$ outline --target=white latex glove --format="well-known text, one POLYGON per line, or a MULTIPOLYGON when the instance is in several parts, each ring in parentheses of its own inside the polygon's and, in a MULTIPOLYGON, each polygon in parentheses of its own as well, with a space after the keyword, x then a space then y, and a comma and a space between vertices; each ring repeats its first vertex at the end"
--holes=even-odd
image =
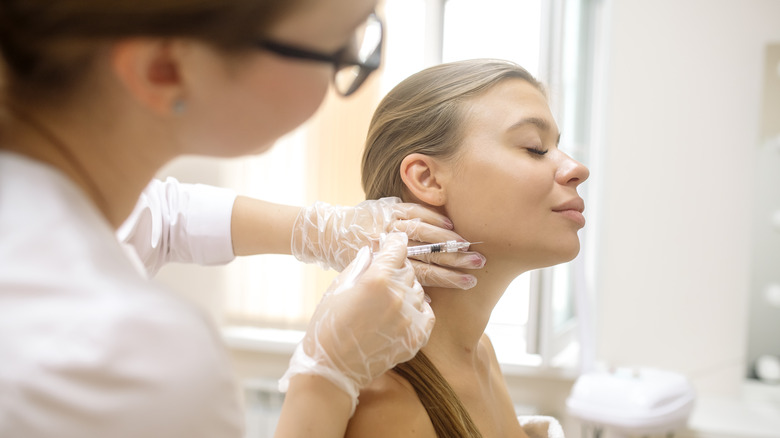
MULTIPOLYGON (((354 207, 332 206, 321 201, 301 210, 294 225, 291 249, 296 258, 307 263, 318 262, 321 266, 341 271, 356 255, 359 249, 366 246, 376 250, 381 235, 396 231, 405 232, 410 240, 422 243, 435 243, 453 240, 466 241, 452 230, 452 223, 445 217, 425 207, 411 203, 402 203, 399 198, 391 197, 375 200, 367 200, 354 207)), ((453 253, 429 255, 424 261, 411 261, 421 285, 467 289, 476 285, 476 279, 471 275, 465 274, 456 269, 476 269, 484 266, 486 258, 475 252, 459 252, 453 253)))
POLYGON ((372 380, 397 364, 411 359, 427 342, 434 323, 434 316, 429 304, 425 301, 423 289, 415 277, 414 271, 406 257, 407 236, 402 233, 391 233, 385 239, 379 252, 373 255, 367 246, 360 250, 356 258, 333 282, 321 300, 310 322, 306 334, 292 356, 289 367, 279 383, 279 391, 286 392, 290 379, 299 374, 313 374, 325 377, 352 397, 352 414, 355 409, 360 389, 372 380))

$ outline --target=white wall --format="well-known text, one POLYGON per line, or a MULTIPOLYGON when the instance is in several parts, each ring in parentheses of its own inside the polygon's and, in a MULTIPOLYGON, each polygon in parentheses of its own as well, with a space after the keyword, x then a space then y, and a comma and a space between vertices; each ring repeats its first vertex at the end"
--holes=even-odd
POLYGON ((687 373, 702 395, 736 395, 744 374, 748 299, 753 153, 757 143, 765 45, 780 40, 780 0, 607 0, 609 19, 605 83, 604 158, 599 167, 604 212, 598 241, 597 310, 597 358, 614 364, 655 366, 687 373))

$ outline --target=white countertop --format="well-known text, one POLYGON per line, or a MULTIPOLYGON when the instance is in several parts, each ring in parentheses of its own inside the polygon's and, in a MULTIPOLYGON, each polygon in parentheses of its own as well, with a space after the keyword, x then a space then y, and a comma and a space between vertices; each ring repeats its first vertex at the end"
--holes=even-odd
POLYGON ((696 404, 688 423, 688 428, 699 436, 707 436, 737 438, 780 438, 780 385, 769 385, 751 381, 744 384, 742 396, 738 398, 731 398, 701 397, 696 400, 696 404))

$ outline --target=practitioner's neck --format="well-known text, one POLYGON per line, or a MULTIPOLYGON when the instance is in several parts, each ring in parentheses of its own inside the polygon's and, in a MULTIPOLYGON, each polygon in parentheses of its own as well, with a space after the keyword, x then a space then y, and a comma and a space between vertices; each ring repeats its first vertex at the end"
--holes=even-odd
POLYGON ((117 228, 131 212, 141 192, 151 179, 157 169, 175 156, 170 145, 175 143, 165 136, 163 131, 138 122, 138 118, 125 114, 121 117, 102 116, 95 111, 74 106, 72 111, 55 111, 43 109, 15 108, 3 117, 3 135, 0 141, 0 148, 19 153, 57 168, 78 186, 98 209, 112 227, 117 228))

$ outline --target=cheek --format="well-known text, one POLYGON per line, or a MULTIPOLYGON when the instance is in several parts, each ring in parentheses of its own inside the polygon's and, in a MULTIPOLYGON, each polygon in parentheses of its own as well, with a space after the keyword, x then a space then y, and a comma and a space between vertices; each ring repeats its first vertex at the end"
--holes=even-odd
POLYGON ((281 68, 276 71, 269 72, 271 76, 257 82, 256 86, 262 90, 259 105, 260 109, 266 116, 267 126, 272 129, 276 128, 288 131, 297 127, 310 118, 320 106, 328 90, 332 74, 332 67, 326 64, 299 62, 287 62, 293 65, 289 68, 281 68))
POLYGON ((235 156, 262 152, 270 147, 276 140, 298 127, 315 113, 323 100, 329 86, 331 68, 326 64, 282 62, 266 63, 262 68, 252 69, 256 74, 252 75, 246 74, 229 81, 211 101, 207 116, 201 123, 196 141, 201 143, 209 155, 235 156), (209 139, 209 144, 202 144, 209 139))
POLYGON ((267 68, 262 75, 254 78, 252 86, 247 88, 257 91, 253 95, 253 102, 247 102, 246 111, 251 114, 256 127, 262 127, 262 132, 257 132, 261 143, 270 143, 298 127, 311 117, 320 106, 328 90, 332 68, 327 64, 287 61, 280 61, 278 68, 267 68))
POLYGON ((448 214, 456 226, 456 231, 468 240, 485 242, 480 247, 488 252, 528 246, 548 218, 545 216, 551 184, 551 178, 541 174, 540 170, 532 167, 525 168, 505 162, 500 162, 467 164, 460 174, 459 179, 448 193, 448 214))

